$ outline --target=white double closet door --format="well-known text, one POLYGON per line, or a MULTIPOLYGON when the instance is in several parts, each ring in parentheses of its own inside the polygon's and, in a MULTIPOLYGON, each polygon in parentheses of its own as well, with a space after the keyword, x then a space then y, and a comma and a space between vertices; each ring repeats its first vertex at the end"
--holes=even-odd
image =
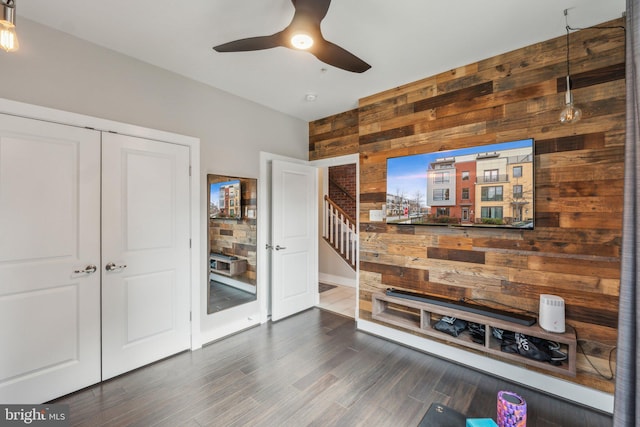
POLYGON ((38 403, 50 400, 186 349, 190 347, 190 236, 189 147, 64 125, 0 114, 0 403, 38 403))

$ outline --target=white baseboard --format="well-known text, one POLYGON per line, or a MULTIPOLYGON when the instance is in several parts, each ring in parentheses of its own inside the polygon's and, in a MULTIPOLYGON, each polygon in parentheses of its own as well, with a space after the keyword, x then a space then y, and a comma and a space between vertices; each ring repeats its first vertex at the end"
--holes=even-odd
POLYGON ((236 320, 222 325, 214 330, 203 331, 201 334, 201 339, 202 345, 206 345, 218 340, 252 327, 260 325, 259 316, 253 316, 255 317, 241 318, 236 320))
POLYGON ((356 281, 355 279, 334 275, 323 273, 319 273, 319 282, 328 284, 344 286, 349 287, 356 288, 356 281))
POLYGON ((613 395, 554 377, 532 371, 507 363, 421 337, 365 320, 357 319, 357 325, 358 329, 381 337, 434 355, 508 380, 522 384, 528 387, 608 413, 613 413, 614 399, 613 395))

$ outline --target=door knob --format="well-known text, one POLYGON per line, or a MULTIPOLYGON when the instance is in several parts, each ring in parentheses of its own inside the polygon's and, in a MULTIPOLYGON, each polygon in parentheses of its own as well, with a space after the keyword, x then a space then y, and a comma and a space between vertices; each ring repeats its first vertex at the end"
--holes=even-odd
POLYGON ((283 247, 279 245, 276 245, 275 249, 276 251, 281 250, 285 250, 286 248, 287 247, 283 247))
POLYGON ((82 270, 74 270, 73 273, 75 274, 79 274, 83 273, 90 274, 94 273, 97 271, 97 267, 94 265, 90 265, 92 264, 88 265, 82 270))
POLYGON ((127 267, 126 265, 116 265, 115 263, 111 262, 107 264, 106 264, 105 268, 108 272, 121 270, 127 267))

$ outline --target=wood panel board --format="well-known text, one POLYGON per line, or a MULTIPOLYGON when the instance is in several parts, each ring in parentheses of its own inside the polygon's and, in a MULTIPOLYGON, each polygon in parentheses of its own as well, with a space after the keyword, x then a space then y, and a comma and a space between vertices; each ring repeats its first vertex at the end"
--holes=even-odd
POLYGON ((543 211, 548 209, 541 209, 544 203, 553 203, 559 200, 567 200, 578 199, 583 197, 587 198, 596 199, 600 197, 619 197, 621 192, 619 185, 615 179, 595 182, 585 181, 566 182, 561 186, 557 186, 550 183, 544 184, 536 185, 535 196, 535 201, 536 207, 543 211), (611 193, 607 189, 607 184, 611 184, 611 193))
POLYGON ((611 261, 602 261, 592 260, 587 263, 578 262, 574 259, 561 258, 546 256, 531 255, 526 258, 526 267, 531 270, 543 271, 584 275, 603 278, 620 279, 620 261, 616 259, 611 261))
POLYGON ((478 71, 478 67, 477 62, 445 71, 435 76, 429 77, 413 82, 363 98, 359 100, 359 108, 365 108, 372 104, 376 104, 389 98, 393 98, 417 92, 425 88, 427 88, 453 80, 459 79, 469 75, 475 75, 478 71))
POLYGON ((478 275, 470 274, 468 270, 460 270, 440 268, 430 268, 430 281, 442 285, 452 286, 473 289, 492 290, 497 291, 501 289, 501 279, 478 275))
POLYGON ((308 126, 309 130, 310 140, 313 140, 314 137, 331 134, 335 135, 336 132, 339 132, 343 129, 349 129, 349 132, 357 131, 359 110, 357 109, 353 109, 325 118, 310 122, 308 126))
POLYGON ((579 212, 602 212, 610 214, 621 214, 623 209, 620 203, 620 197, 615 195, 607 197, 600 196, 598 197, 560 197, 550 200, 539 201, 538 208, 548 211, 579 212))
MULTIPOLYGON (((556 170, 564 168, 586 168, 598 165, 602 165, 619 164, 624 157, 624 152, 623 147, 595 147, 583 149, 565 150, 539 156, 536 165, 541 172, 547 169, 552 169, 556 170)), ((602 142, 605 142, 603 137, 602 142)))
POLYGON ((369 136, 378 133, 388 131, 413 125, 416 123, 433 121, 437 118, 434 110, 430 110, 415 112, 412 104, 403 108, 396 108, 391 111, 387 111, 385 120, 376 121, 376 122, 368 125, 364 122, 368 119, 364 114, 359 129, 360 135, 364 135, 369 136))
POLYGON ((527 268, 528 264, 529 255, 525 255, 507 254, 492 252, 486 252, 485 259, 485 263, 488 265, 503 267, 514 268, 527 268))
MULTIPOLYGON (((591 229, 573 230, 570 234, 564 230, 552 227, 550 228, 537 227, 533 232, 533 237, 539 242, 547 242, 561 246, 568 244, 593 245, 604 246, 615 246, 619 247, 621 243, 620 237, 621 233, 613 233, 609 230, 595 229, 591 229)), ((609 257, 586 256, 580 259, 584 261, 590 261, 599 259, 610 261, 609 257)), ((558 254, 559 257, 564 254, 558 254)))
MULTIPOLYGON (((395 285, 455 298, 466 297, 484 298, 533 310, 537 309, 540 293, 554 293, 567 296, 569 320, 581 330, 589 354, 593 354, 599 367, 603 364, 605 350, 615 342, 620 257, 623 156, 625 133, 625 89, 621 65, 624 61, 624 32, 614 30, 583 30, 571 34, 571 66, 581 83, 573 89, 575 100, 583 110, 583 120, 570 126, 559 123, 558 114, 564 103, 563 82, 566 70, 565 37, 560 37, 529 46, 377 94, 360 100, 358 133, 361 170, 360 185, 361 273, 366 291, 360 293, 361 315, 370 319, 370 296, 374 289, 385 290, 384 279, 395 285), (381 209, 386 201, 386 162, 387 158, 514 140, 533 137, 536 141, 536 230, 473 229, 462 230, 451 227, 401 226, 368 222, 368 209, 381 209), (456 98, 459 94, 470 93, 480 84, 491 85, 491 93, 476 93, 471 98, 456 98), (483 264, 450 256, 481 253, 483 264), (421 271, 422 278, 407 284, 407 271, 421 271), (416 107, 425 109, 424 113, 415 113, 416 107)), ((613 382, 597 377, 581 358, 575 382, 606 391, 611 389, 613 382)), ((338 154, 340 147, 331 145, 340 125, 336 125, 335 136, 329 132, 317 139, 323 155, 338 154)), ((331 129, 322 122, 322 130, 331 129)))
POLYGON ((499 105, 480 109, 476 109, 471 111, 468 110, 464 111, 461 109, 456 112, 448 111, 447 114, 440 117, 440 111, 436 110, 434 115, 438 116, 438 120, 422 121, 416 123, 415 132, 421 134, 450 128, 454 126, 480 124, 501 119, 505 116, 503 105, 499 105))
POLYGON ((560 227, 573 229, 578 228, 596 228, 614 230, 619 230, 622 225, 622 220, 621 216, 611 216, 606 213, 594 212, 563 212, 560 216, 560 227))
POLYGON ((507 277, 510 282, 533 284, 540 290, 547 288, 551 288, 569 292, 575 289, 579 289, 588 294, 603 296, 599 277, 564 273, 559 273, 547 271, 527 270, 511 269, 507 277))
POLYGON ((617 346, 617 329, 588 322, 583 322, 575 320, 566 322, 566 327, 571 328, 575 331, 578 342, 582 341, 599 344, 601 348, 609 348, 617 346))
POLYGON ((624 175, 624 164, 619 162, 612 162, 603 164, 591 164, 587 167, 569 165, 564 167, 550 168, 546 168, 541 164, 536 174, 536 184, 547 184, 556 183, 556 185, 564 185, 565 182, 586 181, 592 182, 605 181, 613 179, 622 179, 624 175))

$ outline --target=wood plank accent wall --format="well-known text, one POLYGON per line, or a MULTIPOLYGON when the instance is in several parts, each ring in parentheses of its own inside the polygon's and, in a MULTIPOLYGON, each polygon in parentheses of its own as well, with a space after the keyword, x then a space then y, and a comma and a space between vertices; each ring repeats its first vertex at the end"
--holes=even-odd
MULTIPOLYGON (((513 51, 361 99, 357 109, 309 123, 310 160, 360 153, 360 317, 371 321, 371 294, 391 286, 452 298, 484 299, 536 312, 542 292, 565 298, 567 323, 576 329, 580 346, 577 361, 578 375, 567 380, 612 393, 615 381, 606 378, 610 373, 609 354, 615 355, 618 309, 625 124, 625 45, 623 29, 588 29, 571 34, 571 64, 574 100, 583 110, 583 120, 573 125, 559 124, 559 114, 564 104, 566 53, 564 36, 513 51), (535 231, 471 229, 369 223, 370 209, 381 209, 386 200, 386 159, 392 157, 524 139, 535 138, 535 231)), ((603 25, 625 25, 621 19, 603 25)))

